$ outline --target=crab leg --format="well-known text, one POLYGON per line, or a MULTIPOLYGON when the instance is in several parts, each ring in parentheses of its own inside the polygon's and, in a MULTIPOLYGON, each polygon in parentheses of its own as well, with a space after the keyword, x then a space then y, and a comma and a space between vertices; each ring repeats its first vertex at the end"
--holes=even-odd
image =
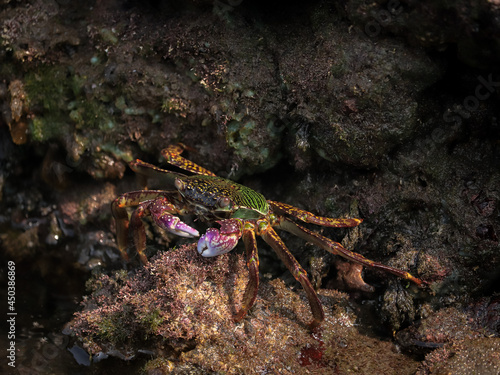
POLYGON ((317 327, 324 319, 325 315, 320 301, 311 283, 308 278, 305 270, 300 265, 291 253, 273 228, 268 224, 265 228, 258 233, 273 249, 292 274, 297 281, 300 282, 306 294, 312 311, 313 319, 309 325, 310 329, 317 327))
POLYGON ((295 223, 290 220, 285 218, 277 224, 277 227, 300 237, 307 241, 311 242, 329 252, 335 255, 339 255, 351 261, 373 268, 382 270, 393 274, 401 278, 412 281, 419 286, 424 285, 423 281, 413 276, 409 273, 368 259, 357 253, 345 249, 342 245, 312 231, 295 223))
POLYGON ((342 219, 344 218, 332 218, 317 216, 312 213, 287 204, 281 202, 269 201, 268 200, 268 204, 273 208, 273 211, 283 214, 287 214, 307 223, 330 227, 354 227, 359 225, 363 221, 362 219, 352 218, 342 219))
POLYGON ((160 177, 166 180, 167 183, 173 183, 176 177, 183 176, 182 174, 166 170, 145 162, 137 159, 129 163, 130 168, 135 172, 146 177, 160 177))
POLYGON ((111 208, 114 219, 115 217, 116 229, 117 245, 122 257, 126 261, 130 260, 126 251, 128 242, 129 217, 126 208, 132 206, 138 205, 145 201, 152 200, 156 198, 164 192, 156 190, 151 190, 147 191, 136 191, 123 194, 112 202, 111 208))
POLYGON ((186 146, 182 144, 177 145, 171 145, 161 151, 162 154, 168 163, 193 173, 203 175, 215 176, 214 173, 186 159, 179 155, 186 149, 186 146))
POLYGON ((256 241, 255 230, 253 224, 247 223, 244 228, 242 237, 245 245, 247 260, 247 265, 249 272, 249 278, 241 304, 241 308, 234 318, 235 321, 238 322, 245 317, 248 311, 254 304, 258 293, 259 281, 259 264, 258 251, 256 241))
POLYGON ((145 230, 144 225, 141 219, 149 214, 147 204, 140 204, 133 212, 130 218, 129 227, 132 233, 133 237, 133 241, 141 262, 144 265, 148 263, 147 257, 144 253, 146 246, 146 234, 145 230))

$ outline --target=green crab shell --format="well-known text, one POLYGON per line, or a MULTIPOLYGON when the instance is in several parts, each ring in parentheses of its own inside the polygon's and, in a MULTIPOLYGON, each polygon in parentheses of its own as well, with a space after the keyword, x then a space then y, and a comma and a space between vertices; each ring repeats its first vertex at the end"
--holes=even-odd
POLYGON ((177 177, 175 181, 175 186, 183 197, 191 203, 203 207, 208 210, 230 212, 232 218, 249 219, 257 219, 267 215, 269 211, 268 203, 263 195, 247 187, 226 179, 220 177, 203 175, 192 175, 194 176, 177 177))

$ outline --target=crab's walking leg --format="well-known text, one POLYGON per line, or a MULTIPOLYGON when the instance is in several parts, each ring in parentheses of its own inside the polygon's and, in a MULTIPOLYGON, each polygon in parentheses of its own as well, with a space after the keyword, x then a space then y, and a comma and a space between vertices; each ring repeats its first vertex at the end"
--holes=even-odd
POLYGON ((130 260, 127 253, 128 238, 129 218, 126 208, 132 206, 137 206, 142 202, 155 199, 161 194, 161 191, 151 190, 147 191, 136 191, 123 194, 112 202, 111 208, 114 219, 115 217, 116 229, 117 245, 122 257, 126 261, 130 260))
POLYGON ((268 200, 268 204, 272 207, 273 211, 278 213, 290 215, 300 220, 305 222, 323 226, 332 227, 354 227, 359 225, 363 220, 356 218, 333 218, 317 216, 312 213, 287 204, 281 202, 269 201, 268 200))
POLYGON ((182 144, 176 145, 171 145, 161 151, 162 154, 168 163, 193 173, 203 175, 215 176, 214 173, 186 159, 180 156, 182 152, 186 149, 186 146, 182 144))
POLYGON ((166 170, 145 162, 137 159, 129 163, 130 168, 135 172, 146 177, 160 177, 165 180, 169 183, 173 183, 176 177, 183 176, 182 174, 166 170))
POLYGON ((140 260, 142 264, 146 265, 148 262, 147 258, 144 252, 146 248, 146 234, 142 218, 148 215, 147 204, 140 204, 133 212, 130 218, 129 227, 132 232, 134 245, 139 256, 140 260))
POLYGON ((244 318, 249 310, 254 304, 258 293, 259 281, 259 266, 258 251, 256 241, 255 230, 253 224, 247 223, 246 222, 242 237, 245 245, 247 260, 247 265, 249 272, 249 279, 242 301, 240 310, 233 319, 237 322, 244 318))
POLYGON ((312 231, 293 222, 288 219, 284 219, 278 223, 278 227, 306 240, 311 242, 329 252, 335 255, 339 255, 349 260, 353 261, 362 265, 377 269, 380 269, 393 274, 401 278, 409 280, 421 287, 424 283, 423 281, 413 276, 409 273, 368 259, 357 253, 345 249, 342 245, 312 231))
POLYGON ((306 272, 290 252, 286 246, 273 228, 269 224, 258 233, 270 245, 298 282, 300 282, 306 294, 311 308, 313 319, 309 325, 311 330, 316 327, 324 320, 324 312, 320 301, 312 285, 307 276, 306 272))

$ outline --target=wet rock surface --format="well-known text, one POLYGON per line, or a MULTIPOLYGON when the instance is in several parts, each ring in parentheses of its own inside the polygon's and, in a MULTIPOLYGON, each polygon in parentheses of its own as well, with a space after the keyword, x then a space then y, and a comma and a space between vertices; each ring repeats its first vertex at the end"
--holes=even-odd
MULTIPOLYGON (((178 2, 94 1, 5 1, 0 4, 0 240, 2 264, 16 263, 17 372, 68 373, 84 367, 90 373, 146 372, 151 373, 402 373, 498 373, 498 322, 500 158, 498 36, 500 8, 493 2, 393 2, 365 1, 261 4, 242 2, 178 2), (191 241, 180 240, 146 223, 148 267, 120 260, 109 204, 116 196, 142 187, 127 165, 136 158, 165 167, 159 150, 176 141, 189 146, 186 157, 221 176, 232 178, 274 200, 288 203, 324 216, 364 218, 357 229, 310 228, 373 260, 408 271, 430 284, 421 290, 382 272, 358 268, 288 234, 279 233, 317 287, 328 317, 317 333, 306 329, 311 314, 303 292, 270 249, 259 241, 261 284, 256 305, 241 324, 232 321, 248 277, 240 246, 232 253, 210 261, 197 256, 191 241)), ((5 286, 8 277, 3 266, 0 279, 5 286)), ((7 300, 6 290, 0 289, 0 298, 7 300)), ((207 226, 197 221, 201 233, 207 226)))

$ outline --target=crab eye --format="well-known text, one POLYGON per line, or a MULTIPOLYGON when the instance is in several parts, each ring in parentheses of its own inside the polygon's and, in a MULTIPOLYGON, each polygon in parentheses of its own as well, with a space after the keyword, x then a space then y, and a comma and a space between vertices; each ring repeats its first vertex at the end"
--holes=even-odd
POLYGON ((185 183, 178 178, 176 178, 174 184, 177 190, 181 191, 185 189, 185 183))
POLYGON ((219 207, 223 208, 228 206, 230 203, 230 199, 227 197, 221 197, 220 199, 219 197, 218 203, 219 207))

